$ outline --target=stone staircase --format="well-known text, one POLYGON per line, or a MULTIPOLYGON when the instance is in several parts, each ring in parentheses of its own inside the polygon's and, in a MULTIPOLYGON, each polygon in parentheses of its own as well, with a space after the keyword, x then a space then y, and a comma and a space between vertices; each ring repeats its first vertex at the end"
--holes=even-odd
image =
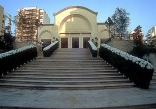
POLYGON ((92 58, 90 54, 88 49, 81 49, 75 48, 77 49, 58 49, 53 53, 51 57, 43 57, 43 56, 42 52, 39 52, 39 56, 33 61, 19 68, 0 78, 0 87, 11 88, 9 87, 16 88, 37 89, 41 89, 60 90, 84 90, 101 89, 105 89, 126 88, 132 88, 135 86, 125 77, 118 73, 118 71, 114 69, 109 65, 102 60, 98 58, 92 58))
POLYGON ((150 83, 150 87, 156 88, 156 71, 154 71, 151 82, 150 83))

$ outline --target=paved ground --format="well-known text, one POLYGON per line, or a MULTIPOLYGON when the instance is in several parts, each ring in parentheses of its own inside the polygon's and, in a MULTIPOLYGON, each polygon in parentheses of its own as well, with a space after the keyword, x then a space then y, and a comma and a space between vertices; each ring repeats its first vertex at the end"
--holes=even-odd
MULTIPOLYGON (((140 105, 153 104, 154 102, 154 106, 151 106, 156 108, 156 87, 153 87, 149 89, 148 90, 136 88, 122 89, 116 89, 96 90, 35 90, 7 89, 0 89, 0 106, 1 108, 6 106, 9 107, 13 107, 42 108, 99 108, 103 107, 103 108, 123 106, 131 106, 140 105)), ((146 107, 147 109, 147 106, 143 106, 146 107)))

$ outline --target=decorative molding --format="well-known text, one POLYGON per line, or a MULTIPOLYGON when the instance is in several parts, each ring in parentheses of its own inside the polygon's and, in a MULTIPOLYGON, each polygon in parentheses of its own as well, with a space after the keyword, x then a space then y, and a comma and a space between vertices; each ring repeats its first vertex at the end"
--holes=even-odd
POLYGON ((47 32, 51 34, 52 36, 52 34, 49 30, 45 30, 43 31, 39 34, 39 38, 41 38, 42 34, 47 32))
POLYGON ((52 14, 55 16, 66 10, 74 8, 78 8, 86 10, 96 15, 99 13, 97 12, 95 12, 85 7, 81 6, 71 6, 67 7, 61 10, 56 13, 52 14))

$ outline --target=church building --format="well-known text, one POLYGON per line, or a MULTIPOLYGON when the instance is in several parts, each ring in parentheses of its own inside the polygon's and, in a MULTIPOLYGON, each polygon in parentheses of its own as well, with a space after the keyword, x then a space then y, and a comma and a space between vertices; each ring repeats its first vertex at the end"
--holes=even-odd
POLYGON ((69 6, 53 14, 54 16, 54 24, 44 24, 39 27, 38 28, 38 41, 41 42, 45 41, 50 44, 51 43, 56 40, 60 41, 59 42, 59 48, 86 48, 88 40, 89 40, 93 41, 95 45, 99 48, 101 43, 108 39, 109 37, 109 32, 110 30, 105 23, 97 23, 97 17, 98 13, 91 10, 85 7, 79 6, 69 6))

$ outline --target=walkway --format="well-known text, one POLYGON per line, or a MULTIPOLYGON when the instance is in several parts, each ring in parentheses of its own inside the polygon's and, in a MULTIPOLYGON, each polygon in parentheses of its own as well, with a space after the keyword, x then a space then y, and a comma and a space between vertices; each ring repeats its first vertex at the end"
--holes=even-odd
POLYGON ((109 65, 97 58, 92 58, 89 53, 88 49, 57 49, 51 57, 44 58, 40 52, 36 60, 33 61, 6 75, 0 79, 0 107, 7 108, 11 108, 15 107, 22 108, 103 108, 128 108, 129 106, 132 108, 149 108, 156 107, 156 77, 154 72, 154 74, 151 86, 148 90, 136 88, 133 84, 109 65))

